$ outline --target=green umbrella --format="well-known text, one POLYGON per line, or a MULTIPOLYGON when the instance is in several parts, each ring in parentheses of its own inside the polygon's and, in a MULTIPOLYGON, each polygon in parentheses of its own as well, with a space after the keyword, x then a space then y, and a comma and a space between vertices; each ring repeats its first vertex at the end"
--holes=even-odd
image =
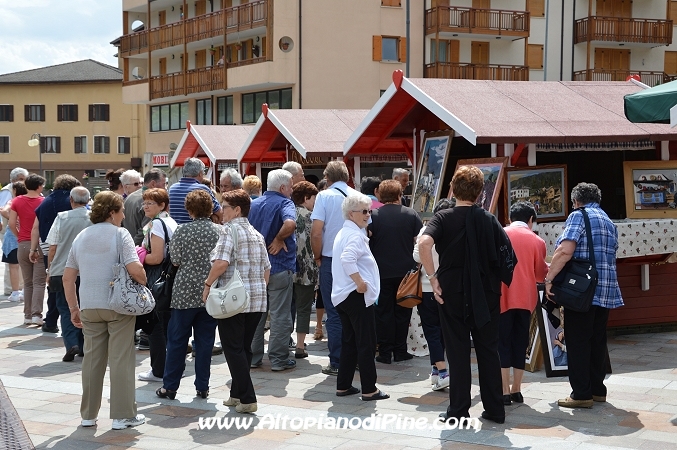
POLYGON ((636 93, 630 94, 624 96, 624 110, 626 118, 633 123, 670 123, 670 109, 677 104, 677 81, 672 81, 636 93))

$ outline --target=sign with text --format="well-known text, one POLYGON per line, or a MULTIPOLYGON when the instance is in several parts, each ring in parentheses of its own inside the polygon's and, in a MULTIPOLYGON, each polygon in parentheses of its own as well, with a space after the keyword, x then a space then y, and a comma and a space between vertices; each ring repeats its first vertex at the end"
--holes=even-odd
POLYGON ((159 166, 169 166, 169 155, 167 154, 154 154, 153 157, 153 165, 154 167, 159 166))

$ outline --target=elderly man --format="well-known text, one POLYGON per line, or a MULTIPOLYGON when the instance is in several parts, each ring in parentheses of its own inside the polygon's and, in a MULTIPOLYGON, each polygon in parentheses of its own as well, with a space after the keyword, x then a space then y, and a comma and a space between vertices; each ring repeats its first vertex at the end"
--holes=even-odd
MULTIPOLYGON (((28 175, 28 171, 22 167, 17 167, 10 172, 10 182, 8 183, 0 189, 0 209, 7 205, 7 204, 12 198, 12 183, 19 182, 19 181, 23 182, 28 175)), ((18 264, 15 275, 10 274, 9 269, 9 264, 5 264, 4 283, 4 295, 9 295, 13 294, 11 280, 13 276, 17 281, 17 286, 21 285, 21 276, 18 272, 18 264)), ((7 229, 7 221, 8 217, 3 217, 0 226, 0 246, 4 240, 4 235, 7 229)))
MULTIPOLYGON (((268 299, 268 310, 270 314, 270 330, 268 355, 273 371, 281 371, 296 367, 296 362, 289 358, 288 345, 292 330, 292 322, 290 313, 293 291, 293 276, 296 270, 296 211, 294 203, 290 199, 292 188, 291 174, 285 170, 277 169, 268 173, 267 184, 268 190, 260 197, 252 201, 249 216, 249 221, 253 227, 263 235, 268 251, 271 265, 269 282, 267 287, 268 299)), ((263 314, 252 343, 252 368, 261 366, 264 347, 264 330, 267 314, 263 314)))
POLYGON ((134 192, 141 189, 142 184, 141 177, 140 173, 135 170, 131 169, 123 172, 120 176, 120 181, 123 187, 124 192, 123 197, 126 198, 134 192))
POLYGON ((183 176, 178 182, 173 184, 169 190, 169 204, 171 217, 180 225, 192 221, 184 205, 187 194, 196 189, 202 189, 209 194, 212 199, 213 207, 211 219, 216 223, 221 223, 222 219, 222 209, 219 203, 210 189, 202 183, 205 166, 201 160, 196 158, 190 158, 185 161, 183 169, 183 176))
POLYGON ((144 184, 142 188, 131 193, 124 201, 125 213, 125 218, 123 221, 123 225, 130 233, 134 240, 136 246, 140 246, 143 240, 143 227, 148 223, 150 219, 146 217, 142 207, 143 199, 143 190, 154 188, 166 189, 166 175, 161 169, 153 168, 148 171, 144 176, 144 184))
POLYGON ((341 349, 342 327, 339 315, 331 301, 331 296, 333 279, 331 270, 333 253, 333 246, 336 236, 343 226, 344 220, 341 206, 345 197, 359 193, 347 185, 349 174, 347 167, 343 161, 330 161, 324 171, 324 175, 327 181, 327 188, 319 193, 316 198, 315 206, 311 215, 312 222, 311 235, 311 241, 314 257, 320 268, 320 289, 327 314, 326 328, 327 326, 330 364, 322 369, 322 373, 337 376, 341 349))
POLYGON ((288 171, 292 176, 292 185, 295 185, 301 181, 305 181, 305 177, 304 173, 303 168, 298 162, 290 161, 285 163, 282 167, 282 169, 288 171))
MULTIPOLYGON (((75 237, 83 230, 91 225, 89 218, 89 211, 86 207, 90 199, 90 193, 85 187, 79 186, 74 188, 70 191, 69 200, 72 210, 59 213, 49 231, 46 241, 49 246, 48 261, 48 268, 50 276, 49 283, 50 291, 54 292, 56 297, 56 305, 61 317, 62 337, 67 352, 61 360, 65 362, 73 361, 76 355, 83 356, 84 346, 84 340, 82 330, 74 326, 71 320, 70 310, 67 303, 63 287, 62 278, 68 256, 75 237)), ((79 289, 79 276, 76 280, 76 293, 79 289)))
POLYGON ((393 169, 392 178, 397 181, 402 185, 402 194, 403 192, 401 203, 405 206, 409 206, 408 203, 409 203, 405 197, 405 192, 408 186, 410 173, 407 169, 398 168, 393 169))
POLYGON ((227 168, 221 173, 220 182, 220 192, 226 192, 243 188, 243 179, 239 173, 235 169, 231 168, 227 168))

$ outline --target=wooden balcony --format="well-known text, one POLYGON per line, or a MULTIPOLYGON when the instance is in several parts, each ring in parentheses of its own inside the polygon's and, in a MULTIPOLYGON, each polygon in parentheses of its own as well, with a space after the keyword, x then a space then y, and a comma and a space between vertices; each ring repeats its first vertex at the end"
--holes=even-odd
POLYGON ((445 6, 439 6, 426 10, 425 21, 426 33, 427 35, 439 32, 462 33, 492 35, 503 35, 521 38, 529 36, 530 22, 530 12, 524 11, 500 10, 445 6))
POLYGON ((672 44, 673 20, 644 19, 590 16, 582 19, 576 20, 574 34, 576 43, 591 41, 604 41, 662 45, 668 45, 672 44))
POLYGON ((186 88, 188 94, 212 91, 226 89, 226 68, 222 65, 220 66, 213 66, 189 70, 186 73, 186 88))
POLYGON ((573 81, 626 81, 627 77, 631 75, 639 75, 641 82, 650 86, 654 86, 676 80, 677 76, 669 75, 663 72, 645 71, 621 70, 591 69, 589 70, 583 70, 574 72, 573 81))
POLYGON ((188 43, 225 35, 268 25, 269 9, 272 5, 270 0, 259 0, 253 2, 209 13, 177 22, 122 36, 120 40, 120 55, 124 57, 133 55, 148 51, 149 43, 151 51, 183 44, 184 40, 188 43))
POLYGON ((160 98, 176 96, 185 94, 184 85, 185 87, 185 73, 180 72, 161 75, 150 77, 150 100, 160 98))
POLYGON ((493 80, 516 81, 529 81, 529 69, 527 66, 507 65, 487 65, 460 63, 441 62, 426 64, 424 75, 427 78, 456 79, 493 80))

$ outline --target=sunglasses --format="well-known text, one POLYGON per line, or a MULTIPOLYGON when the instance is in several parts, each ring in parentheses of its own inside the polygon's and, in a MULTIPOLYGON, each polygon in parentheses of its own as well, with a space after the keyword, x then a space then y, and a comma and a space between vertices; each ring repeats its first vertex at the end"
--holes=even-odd
POLYGON ((137 187, 142 183, 138 182, 133 183, 127 184, 126 184, 127 186, 132 185, 136 187, 137 187))
POLYGON ((370 215, 372 214, 372 210, 366 209, 362 209, 364 210, 354 210, 351 212, 360 212, 364 215, 370 215))

